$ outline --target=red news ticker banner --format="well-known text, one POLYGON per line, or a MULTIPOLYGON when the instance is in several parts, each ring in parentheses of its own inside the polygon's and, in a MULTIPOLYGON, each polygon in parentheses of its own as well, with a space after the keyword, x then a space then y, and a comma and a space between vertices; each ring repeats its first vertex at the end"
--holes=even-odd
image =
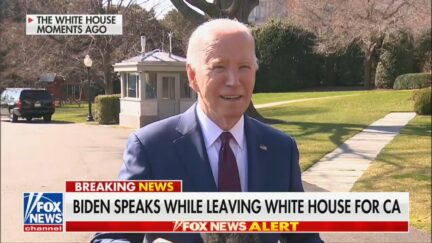
POLYGON ((153 181, 66 181, 66 192, 182 192, 182 180, 171 180, 167 181, 159 180, 155 180, 153 181))
POLYGON ((66 224, 66 232, 91 232, 95 231, 114 232, 162 232, 166 233, 175 232, 216 232, 220 233, 229 232, 236 232, 240 233, 245 232, 321 232, 408 232, 408 227, 409 223, 406 221, 365 221, 358 222, 348 221, 328 222, 308 221, 299 222, 299 221, 222 221, 182 221, 182 222, 168 221, 147 222, 138 221, 69 221, 66 224))

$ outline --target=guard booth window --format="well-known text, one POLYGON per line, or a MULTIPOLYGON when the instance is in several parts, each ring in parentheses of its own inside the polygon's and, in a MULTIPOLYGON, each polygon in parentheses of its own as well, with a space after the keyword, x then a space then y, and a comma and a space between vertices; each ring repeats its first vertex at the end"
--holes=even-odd
POLYGON ((134 73, 128 73, 126 77, 127 79, 127 83, 126 81, 127 87, 126 86, 127 92, 127 97, 135 98, 139 98, 139 94, 138 89, 139 91, 139 86, 138 79, 139 81, 138 74, 134 73))
POLYGON ((173 100, 175 99, 175 77, 163 77, 162 80, 162 99, 166 99, 173 100))
POLYGON ((146 94, 145 98, 148 99, 153 99, 157 98, 157 76, 156 72, 149 72, 145 73, 145 84, 146 82, 145 88, 146 94))

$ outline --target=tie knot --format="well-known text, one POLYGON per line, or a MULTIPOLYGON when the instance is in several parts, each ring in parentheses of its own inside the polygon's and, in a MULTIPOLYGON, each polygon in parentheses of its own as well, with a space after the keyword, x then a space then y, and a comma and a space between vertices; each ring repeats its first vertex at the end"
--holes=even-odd
POLYGON ((220 136, 222 143, 223 144, 228 144, 231 138, 233 137, 231 133, 229 132, 222 132, 220 136))

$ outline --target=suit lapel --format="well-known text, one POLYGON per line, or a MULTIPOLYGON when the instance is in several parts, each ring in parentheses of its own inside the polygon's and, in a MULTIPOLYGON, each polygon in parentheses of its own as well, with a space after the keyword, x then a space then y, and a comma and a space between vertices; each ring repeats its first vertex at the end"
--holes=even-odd
MULTIPOLYGON (((175 147, 180 160, 184 164, 187 174, 188 181, 183 183, 185 187, 187 183, 191 183, 188 191, 217 191, 217 187, 215 183, 211 169, 200 126, 197 121, 196 112, 196 103, 183 114, 182 114, 176 129, 182 135, 173 141, 175 147)), ((247 144, 248 174, 248 191, 253 192, 260 192, 267 191, 267 187, 266 182, 269 168, 266 167, 269 147, 263 140, 262 136, 249 117, 245 115, 245 133, 247 144)))
POLYGON ((261 192, 266 191, 266 179, 268 167, 266 169, 267 148, 268 150, 267 144, 262 143, 262 136, 259 131, 254 125, 252 121, 249 117, 245 115, 245 132, 247 144, 248 171, 248 192, 261 192))
POLYGON ((190 191, 217 191, 210 165, 201 130, 196 118, 196 103, 183 114, 182 114, 176 129, 182 135, 173 141, 181 161, 184 165, 187 173, 187 181, 184 182, 184 186, 190 191))

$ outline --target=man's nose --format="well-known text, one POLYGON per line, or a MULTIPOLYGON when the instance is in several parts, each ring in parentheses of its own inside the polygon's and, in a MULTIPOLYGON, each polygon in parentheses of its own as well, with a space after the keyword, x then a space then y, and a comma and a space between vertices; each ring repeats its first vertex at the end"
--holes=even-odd
POLYGON ((239 85, 239 78, 238 71, 234 69, 229 69, 228 71, 226 83, 227 86, 235 86, 239 85))

